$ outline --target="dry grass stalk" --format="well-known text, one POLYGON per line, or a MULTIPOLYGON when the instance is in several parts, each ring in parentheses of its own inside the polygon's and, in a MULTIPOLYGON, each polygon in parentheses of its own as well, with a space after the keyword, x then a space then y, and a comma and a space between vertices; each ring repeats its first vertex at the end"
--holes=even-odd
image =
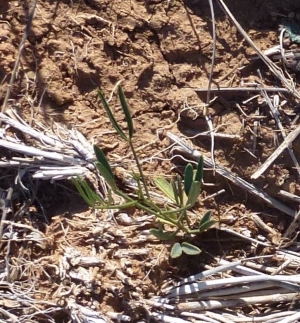
MULTIPOLYGON (((259 83, 257 87, 235 87, 227 88, 229 87, 212 88, 209 90, 213 93, 217 93, 215 94, 222 93, 227 93, 240 94, 247 95, 250 93, 257 93, 261 92, 261 85, 260 87, 259 83)), ((280 93, 289 93, 289 92, 286 88, 268 87, 264 87, 265 92, 280 93)), ((193 88, 195 92, 207 92, 208 90, 209 89, 203 88, 193 88)))
MULTIPOLYGON (((286 137, 286 133, 282 124, 279 118, 280 114, 278 110, 279 101, 279 97, 278 95, 274 96, 274 100, 274 105, 268 95, 264 90, 262 87, 261 91, 262 95, 265 99, 270 109, 274 119, 277 124, 278 128, 280 131, 284 140, 286 137), (277 98, 277 100, 276 100, 275 98, 277 98), (276 103, 275 103, 276 101, 278 102, 276 103)), ((288 146, 287 149, 295 166, 296 170, 298 173, 299 176, 300 174, 300 166, 294 153, 292 149, 288 146)))
POLYGON ((272 164, 283 152, 284 150, 289 148, 289 147, 295 139, 299 136, 300 132, 300 126, 298 126, 298 127, 289 133, 289 134, 280 145, 268 158, 251 176, 252 179, 256 179, 264 173, 272 164))
POLYGON ((280 322, 284 318, 294 318, 297 312, 285 310, 278 312, 274 309, 271 313, 264 315, 237 315, 229 314, 229 310, 253 305, 264 304, 270 308, 271 304, 282 303, 289 303, 293 302, 298 298, 300 287, 300 275, 295 274, 291 276, 291 262, 286 262, 286 260, 279 255, 251 258, 232 263, 224 260, 218 261, 220 265, 196 275, 191 276, 183 280, 176 286, 163 292, 165 296, 159 297, 155 297, 146 303, 152 306, 163 309, 166 312, 171 311, 175 311, 183 317, 196 318, 202 318, 205 322, 205 318, 213 317, 207 313, 214 313, 215 322, 261 322, 280 322), (277 271, 283 271, 283 275, 271 275, 261 272, 259 263, 262 259, 274 261, 274 259, 285 262, 279 265, 277 271), (252 262, 258 270, 254 270, 248 267, 252 262), (226 273, 227 278, 218 278, 226 273), (236 276, 240 274, 244 276, 236 276))
POLYGON ((219 3, 222 8, 228 16, 230 19, 235 25, 239 31, 243 36, 249 44, 255 51, 262 60, 267 66, 272 73, 277 77, 286 88, 292 94, 298 99, 300 99, 300 93, 295 89, 295 85, 289 80, 285 77, 281 70, 259 49, 251 39, 242 27, 232 14, 226 5, 223 0, 218 0, 219 3))
POLYGON ((14 151, 26 156, 31 156, 31 158, 14 158, 11 160, 1 160, 0 167, 11 167, 25 169, 32 174, 34 178, 58 180, 57 179, 69 178, 73 176, 79 176, 86 177, 94 168, 93 162, 94 160, 93 147, 82 135, 78 130, 69 130, 57 127, 58 135, 49 130, 45 132, 45 128, 40 131, 34 129, 23 121, 19 122, 4 114, 0 113, 0 120, 4 123, 18 130, 36 140, 35 144, 38 148, 34 147, 31 142, 29 146, 11 137, 3 132, 1 133, 0 146, 10 151, 14 151))
MULTIPOLYGON (((203 156, 205 166, 214 169, 219 175, 223 176, 229 180, 233 183, 249 193, 261 199, 266 203, 271 206, 291 216, 295 216, 295 211, 291 209, 285 205, 274 198, 270 196, 263 191, 259 189, 257 189, 254 185, 249 183, 243 179, 237 176, 223 167, 217 164, 214 166, 212 162, 209 158, 203 156)), ((201 154, 199 152, 192 148, 175 135, 169 132, 167 136, 181 148, 185 153, 189 155, 189 157, 195 160, 198 160, 201 154)), ((288 140, 289 136, 288 135, 284 143, 288 140)), ((298 135, 300 131, 300 126, 298 131, 298 135)))
POLYGON ((279 191, 279 195, 280 195, 288 199, 289 199, 294 202, 299 203, 300 203, 300 197, 296 195, 286 191, 282 190, 279 191))

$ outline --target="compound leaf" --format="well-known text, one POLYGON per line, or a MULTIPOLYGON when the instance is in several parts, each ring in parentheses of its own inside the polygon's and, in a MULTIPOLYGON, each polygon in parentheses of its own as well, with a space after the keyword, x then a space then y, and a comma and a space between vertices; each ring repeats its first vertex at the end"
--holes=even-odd
POLYGON ((201 253, 202 252, 201 249, 200 249, 196 246, 186 242, 182 242, 181 247, 183 252, 188 255, 197 255, 201 253))
POLYGON ((182 254, 182 249, 180 243, 179 244, 178 242, 174 244, 171 250, 170 256, 172 257, 170 258, 177 258, 181 256, 182 254))

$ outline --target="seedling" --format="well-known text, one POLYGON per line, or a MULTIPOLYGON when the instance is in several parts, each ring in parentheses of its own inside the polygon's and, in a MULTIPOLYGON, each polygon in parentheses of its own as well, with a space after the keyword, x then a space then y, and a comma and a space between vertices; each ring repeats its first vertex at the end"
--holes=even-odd
MULTIPOLYGON (((200 158, 196 170, 189 163, 185 168, 183 179, 179 174, 170 183, 163 177, 158 177, 154 179, 154 183, 161 192, 170 200, 163 208, 157 205, 150 195, 147 182, 142 170, 139 160, 134 147, 132 139, 134 134, 133 121, 121 86, 119 85, 117 90, 122 109, 124 113, 127 126, 127 132, 120 127, 113 114, 102 92, 99 89, 98 94, 104 108, 114 128, 122 139, 127 142, 131 150, 139 173, 134 176, 137 183, 137 197, 131 197, 121 189, 117 185, 114 174, 106 157, 101 149, 95 145, 94 149, 96 157, 96 168, 106 181, 109 187, 108 197, 104 199, 94 192, 87 183, 86 181, 80 178, 74 178, 74 183, 79 192, 90 207, 97 209, 121 209, 131 207, 135 207, 151 214, 155 215, 157 222, 157 227, 150 230, 153 235, 162 241, 175 240, 182 233, 187 241, 194 235, 199 234, 208 229, 215 224, 215 220, 211 220, 211 211, 209 211, 195 224, 191 225, 187 211, 194 207, 200 194, 203 175, 203 157, 200 158), (114 204, 112 193, 121 196, 125 201, 121 204, 114 204)), ((196 255, 201 253, 201 250, 196 246, 185 241, 181 243, 176 242, 171 249, 171 258, 179 257, 183 253, 190 255, 196 255)))

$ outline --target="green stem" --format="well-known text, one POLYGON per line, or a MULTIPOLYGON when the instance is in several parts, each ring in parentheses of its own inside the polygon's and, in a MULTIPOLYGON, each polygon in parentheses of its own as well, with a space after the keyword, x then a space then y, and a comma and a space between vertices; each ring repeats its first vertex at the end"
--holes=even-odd
POLYGON ((168 214, 173 214, 171 213, 183 211, 192 206, 190 205, 186 206, 182 208, 177 209, 168 211, 161 211, 161 209, 157 207, 153 202, 153 205, 150 201, 144 200, 141 202, 135 200, 130 197, 126 194, 119 190, 118 189, 115 193, 122 197, 127 201, 129 205, 131 202, 133 207, 134 206, 149 213, 149 214, 153 214, 156 218, 161 219, 173 224, 176 227, 185 232, 188 232, 188 229, 187 229, 180 223, 178 221, 167 217, 168 214), (143 204, 144 203, 150 204, 149 207, 143 204))
POLYGON ((169 214, 176 213, 180 212, 185 211, 192 207, 192 205, 188 204, 188 205, 181 208, 174 209, 174 210, 164 211, 160 212, 164 215, 168 215, 169 214))
POLYGON ((145 177, 144 177, 142 169, 140 165, 138 157, 136 153, 131 139, 129 139, 129 144, 135 160, 136 164, 138 168, 139 173, 141 177, 142 182, 144 187, 147 198, 150 200, 150 196, 146 182, 145 177))

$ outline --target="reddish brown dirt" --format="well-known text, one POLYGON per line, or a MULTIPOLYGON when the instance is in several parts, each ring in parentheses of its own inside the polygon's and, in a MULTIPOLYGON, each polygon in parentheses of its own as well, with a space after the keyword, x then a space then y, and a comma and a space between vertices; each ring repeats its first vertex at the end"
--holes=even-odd
MULTIPOLYGON (((9 101, 28 122, 60 123, 66 127, 79 129, 86 138, 98 144, 122 170, 129 171, 134 164, 127 146, 114 132, 98 101, 96 89, 101 88, 108 99, 118 80, 122 85, 132 113, 136 133, 134 143, 143 162, 143 168, 149 181, 156 175, 163 174, 170 178, 174 175, 168 149, 161 153, 170 144, 165 132, 190 135, 208 130, 203 114, 206 96, 197 95, 194 88, 207 88, 212 55, 212 28, 208 1, 192 0, 187 1, 88 0, 84 1, 38 1, 30 33, 21 57, 21 62, 9 101), (188 108, 181 114, 184 104, 188 108)), ((88 210, 69 183, 53 185, 47 182, 42 184, 30 213, 20 222, 29 223, 44 232, 48 240, 46 249, 26 243, 21 259, 15 259, 14 263, 27 269, 25 260, 38 259, 40 267, 29 273, 17 272, 14 281, 19 282, 29 277, 35 281, 36 299, 47 301, 60 306, 51 317, 57 322, 67 322, 70 314, 66 299, 74 299, 78 304, 92 308, 100 313, 116 312, 130 315, 132 321, 144 320, 147 314, 136 305, 138 301, 159 294, 162 287, 168 280, 198 272, 204 263, 212 263, 209 255, 229 255, 239 258, 241 250, 248 256, 253 254, 248 245, 241 241, 223 244, 232 238, 219 235, 213 230, 196 239, 196 243, 203 249, 203 253, 194 259, 171 261, 169 257, 170 246, 152 241, 137 243, 140 233, 153 225, 153 220, 128 229, 119 221, 117 213, 113 216, 88 210), (63 274, 60 267, 65 265, 63 255, 70 245, 85 256, 100 255, 103 265, 86 267, 84 274, 92 277, 89 282, 63 274), (125 257, 115 256, 118 250, 145 250, 144 254, 125 257), (50 222, 45 223, 43 217, 31 218, 40 211, 42 206, 50 222), (130 277, 130 283, 122 281, 116 269, 130 277)), ((215 139, 215 161, 278 199, 278 191, 283 190, 300 195, 296 172, 288 154, 284 153, 268 171, 256 181, 251 181, 250 176, 275 149, 274 134, 277 129, 265 105, 257 98, 247 104, 242 102, 252 95, 220 95, 208 109, 218 133, 240 136, 239 138, 215 139), (255 158, 247 152, 252 149, 252 131, 258 106, 262 115, 255 158), (243 116, 236 103, 240 105, 249 118, 243 116)), ((240 189, 208 169, 205 175, 201 202, 195 212, 202 214, 208 209, 212 209, 213 215, 221 224, 242 233, 247 230, 254 239, 259 234, 265 235, 250 217, 251 212, 262 212, 264 220, 281 235, 292 219, 240 189), (214 198, 208 196, 225 188, 225 193, 214 198)), ((265 86, 281 85, 261 62, 251 62, 254 52, 221 10, 216 6, 217 50, 212 84, 222 87, 240 86, 242 82, 261 82, 256 70, 261 69, 265 86)), ((242 1, 232 0, 226 2, 234 15, 262 51, 278 43, 278 22, 272 18, 272 12, 286 14, 298 8, 293 1, 242 1)), ((0 5, 0 91, 2 104, 18 52, 18 47, 24 32, 30 5, 29 1, 3 1, 0 5)), ((210 157, 210 137, 200 137, 193 142, 202 153, 210 157)), ((124 121, 118 102, 113 96, 111 104, 119 121, 124 121)), ((288 101, 284 108, 292 112, 296 103, 290 96, 282 98, 288 101)), ((36 314, 35 321, 48 321, 46 316, 36 314)), ((136 219, 144 215, 129 209, 131 215, 136 219)), ((299 144, 295 144, 294 151, 299 159, 299 144)), ((294 209, 298 205, 283 201, 294 209)), ((40 308, 52 306, 40 303, 40 308)), ((14 246, 17 250, 21 246, 15 242, 14 246)), ((180 166, 185 163, 176 159, 180 166)), ((7 183, 2 180, 4 190, 7 183)))

